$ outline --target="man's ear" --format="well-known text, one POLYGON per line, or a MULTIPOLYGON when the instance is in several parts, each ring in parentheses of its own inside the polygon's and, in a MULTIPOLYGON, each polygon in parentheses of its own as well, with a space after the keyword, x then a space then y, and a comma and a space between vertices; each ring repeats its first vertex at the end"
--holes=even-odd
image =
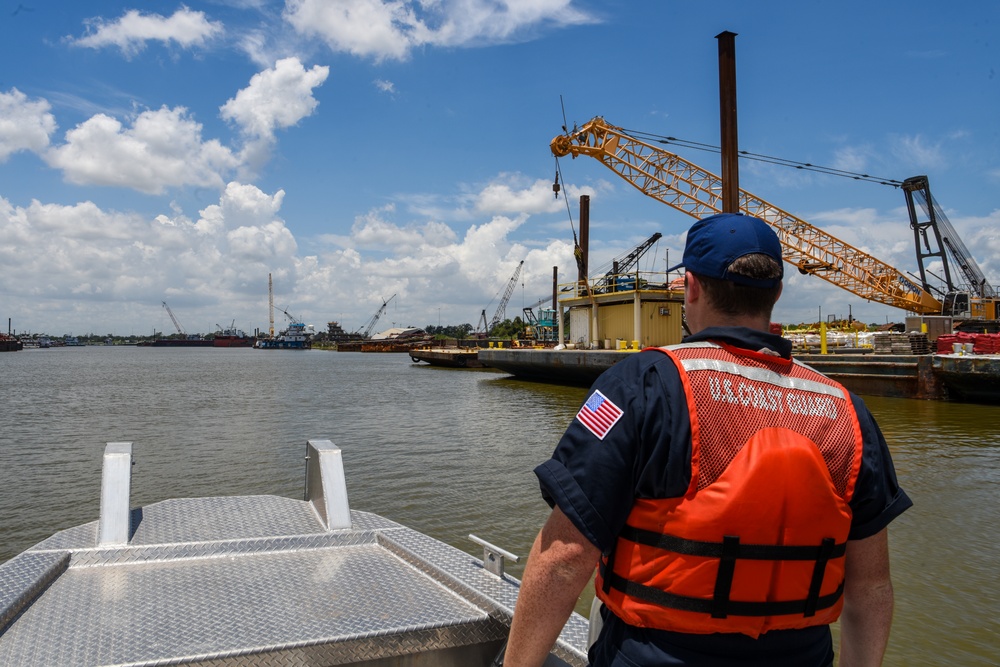
POLYGON ((685 284, 685 298, 690 302, 700 299, 701 285, 694 273, 688 272, 685 275, 686 286, 685 284))

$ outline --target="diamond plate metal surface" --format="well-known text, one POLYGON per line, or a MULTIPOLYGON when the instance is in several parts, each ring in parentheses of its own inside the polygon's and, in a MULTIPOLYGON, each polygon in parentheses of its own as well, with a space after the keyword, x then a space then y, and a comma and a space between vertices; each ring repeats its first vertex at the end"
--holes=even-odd
POLYGON ((0 570, 0 631, 51 582, 65 570, 69 563, 69 553, 50 552, 41 554, 23 553, 8 561, 0 570))
MULTIPOLYGON (((163 501, 145 508, 128 547, 96 548, 96 527, 91 524, 63 531, 0 567, 0 613, 7 609, 9 626, 0 635, 0 665, 152 665, 185 664, 213 667, 240 665, 342 665, 416 654, 443 657, 418 664, 489 664, 472 656, 490 655, 506 635, 520 583, 508 576, 502 580, 485 571, 480 560, 450 546, 376 515, 352 510, 352 529, 325 531, 308 502, 268 496, 163 501), (45 592, 24 607, 25 591, 43 588, 45 592)), ((585 665, 586 620, 574 616, 554 652, 572 665, 585 665)))

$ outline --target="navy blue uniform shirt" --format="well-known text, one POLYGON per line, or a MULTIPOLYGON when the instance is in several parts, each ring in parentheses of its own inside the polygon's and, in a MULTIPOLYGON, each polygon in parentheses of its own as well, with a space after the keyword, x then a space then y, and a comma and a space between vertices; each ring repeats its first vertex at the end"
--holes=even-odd
MULTIPOLYGON (((678 370, 668 356, 656 351, 643 351, 617 363, 599 377, 587 398, 599 391, 622 411, 622 415, 601 440, 578 419, 572 420, 550 459, 535 469, 545 501, 561 509, 588 540, 606 554, 612 549, 636 498, 666 498, 683 496, 690 483, 691 434, 688 410, 678 370)), ((825 667, 833 662, 832 640, 828 626, 798 630, 772 631, 755 640, 742 634, 692 635, 631 627, 608 612, 600 642, 590 652, 594 665, 766 665, 770 667, 825 667)), ((849 538, 854 541, 875 535, 913 503, 898 485, 887 444, 870 412, 858 396, 850 395, 859 419, 864 445, 861 465, 851 506, 853 515, 849 538)), ((686 338, 684 342, 715 341, 750 350, 770 349, 789 359, 792 344, 780 336, 742 327, 715 327, 686 338)))

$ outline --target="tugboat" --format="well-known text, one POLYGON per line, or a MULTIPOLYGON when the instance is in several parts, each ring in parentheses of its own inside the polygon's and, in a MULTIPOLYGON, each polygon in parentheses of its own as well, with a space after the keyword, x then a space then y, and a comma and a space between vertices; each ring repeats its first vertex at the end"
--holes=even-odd
POLYGON ((257 349, 291 349, 304 350, 311 349, 312 343, 311 338, 313 334, 312 327, 301 322, 293 321, 288 328, 281 332, 274 338, 259 338, 253 346, 257 349))

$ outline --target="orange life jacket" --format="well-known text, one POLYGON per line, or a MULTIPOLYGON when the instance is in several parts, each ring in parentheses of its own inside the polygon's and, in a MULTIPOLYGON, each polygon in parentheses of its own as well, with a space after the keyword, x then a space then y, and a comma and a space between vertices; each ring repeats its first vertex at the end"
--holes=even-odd
POLYGON ((596 586, 598 596, 618 617, 635 626, 689 633, 741 633, 755 637, 770 630, 800 628, 827 624, 837 619, 843 605, 844 557, 852 513, 849 506, 861 461, 862 445, 860 426, 849 395, 841 385, 793 360, 712 343, 691 343, 659 349, 677 364, 688 404, 692 435, 691 482, 683 498, 638 498, 612 552, 601 559, 596 586))

